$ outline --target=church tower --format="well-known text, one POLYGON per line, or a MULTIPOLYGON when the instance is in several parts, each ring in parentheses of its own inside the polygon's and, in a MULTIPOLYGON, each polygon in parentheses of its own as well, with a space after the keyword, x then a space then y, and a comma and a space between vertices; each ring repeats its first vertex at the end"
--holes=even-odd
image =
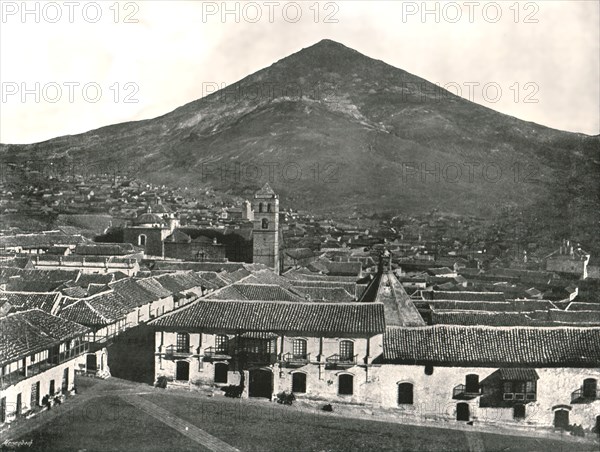
POLYGON ((253 203, 254 218, 253 221, 253 262, 263 264, 271 268, 277 273, 279 273, 279 199, 267 182, 254 196, 253 203))

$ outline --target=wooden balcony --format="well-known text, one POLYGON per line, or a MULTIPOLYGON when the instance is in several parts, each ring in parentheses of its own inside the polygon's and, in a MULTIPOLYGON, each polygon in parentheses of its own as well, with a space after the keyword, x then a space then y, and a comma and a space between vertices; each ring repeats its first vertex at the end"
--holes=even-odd
POLYGON ((571 404, 579 404, 590 403, 596 400, 600 400, 600 390, 589 389, 583 387, 571 393, 571 404))
POLYGON ((453 387, 453 399, 462 400, 469 400, 477 397, 481 395, 481 388, 467 388, 466 385, 461 384, 453 387))
POLYGON ((227 349, 213 347, 209 347, 204 349, 203 354, 205 360, 227 360, 232 358, 227 349))
POLYGON ((280 362, 288 367, 300 367, 305 365, 310 362, 310 354, 299 354, 287 353, 282 356, 282 358, 280 362))
POLYGON ((277 354, 273 353, 263 352, 259 352, 243 351, 244 350, 234 353, 234 357, 241 363, 245 364, 258 365, 271 365, 277 363, 277 354))
POLYGON ((342 356, 338 354, 334 354, 326 358, 326 368, 348 368, 356 365, 357 363, 358 355, 350 356, 342 356))
POLYGON ((507 402, 524 403, 536 401, 537 397, 535 392, 531 393, 514 393, 503 393, 503 401, 507 402))
POLYGON ((190 346, 186 347, 179 347, 175 345, 170 345, 165 348, 164 353, 165 359, 171 359, 184 358, 189 357, 196 354, 196 349, 190 346))

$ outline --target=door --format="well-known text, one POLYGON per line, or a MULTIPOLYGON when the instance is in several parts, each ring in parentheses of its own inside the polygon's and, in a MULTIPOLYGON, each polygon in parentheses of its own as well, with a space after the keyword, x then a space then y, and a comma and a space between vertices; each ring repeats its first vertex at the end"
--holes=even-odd
POLYGON ((554 412, 554 425, 556 428, 560 428, 564 429, 568 428, 569 424, 569 411, 564 409, 562 409, 554 412))
POLYGON ((63 374, 62 388, 63 392, 64 392, 68 391, 69 383, 69 368, 65 368, 63 374))
POLYGON ((18 417, 21 415, 22 411, 22 395, 23 394, 19 393, 16 398, 16 416, 18 417))
POLYGON ((176 380, 183 381, 188 381, 189 379, 189 362, 185 361, 177 361, 176 368, 176 380))
POLYGON ((271 398, 273 391, 273 376, 271 372, 267 370, 259 369, 249 370, 249 397, 258 397, 271 398))
POLYGON ((470 419, 470 414, 469 405, 466 403, 461 403, 457 404, 457 412, 456 416, 457 421, 469 421, 470 419))
POLYGON ((292 375, 292 392, 295 393, 306 393, 306 374, 301 372, 297 372, 292 375))
POLYGON ((215 374, 214 375, 214 382, 217 383, 227 383, 228 381, 228 364, 224 363, 216 363, 214 367, 215 374))
POLYGON ((353 395, 353 375, 343 374, 338 376, 338 395, 353 395))
POLYGON ((95 354, 88 354, 86 358, 86 366, 87 372, 93 372, 95 373, 97 369, 97 358, 95 354))
POLYGON ((35 409, 34 408, 39 406, 40 385, 39 381, 32 385, 31 386, 31 390, 30 405, 31 409, 35 409))

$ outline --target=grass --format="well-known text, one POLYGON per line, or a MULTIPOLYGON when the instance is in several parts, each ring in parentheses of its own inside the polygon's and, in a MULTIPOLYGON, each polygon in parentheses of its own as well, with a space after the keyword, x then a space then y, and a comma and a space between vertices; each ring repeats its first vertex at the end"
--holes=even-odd
POLYGON ((77 384, 80 394, 92 394, 97 397, 85 401, 19 438, 9 438, 34 442, 31 446, 24 446, 15 450, 30 451, 190 451, 203 450, 199 445, 156 419, 140 411, 114 394, 114 390, 150 391, 140 396, 154 403, 214 436, 241 450, 250 451, 344 451, 372 450, 409 451, 448 451, 469 450, 469 441, 476 441, 485 451, 536 451, 561 450, 584 451, 581 443, 572 443, 555 440, 530 438, 427 427, 413 426, 369 420, 344 418, 330 413, 300 411, 295 406, 289 407, 254 399, 202 398, 193 393, 173 391, 154 391, 147 386, 115 379, 101 380, 79 378, 77 384))

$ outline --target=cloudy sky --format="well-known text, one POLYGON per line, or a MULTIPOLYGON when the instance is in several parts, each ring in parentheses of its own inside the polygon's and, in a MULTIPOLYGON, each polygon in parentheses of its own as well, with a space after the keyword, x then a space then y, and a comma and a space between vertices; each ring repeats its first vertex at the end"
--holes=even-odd
POLYGON ((485 1, 431 2, 394 1, 382 2, 340 1, 267 2, 125 1, 26 2, 3 0, 0 27, 0 78, 2 89, 0 109, 0 143, 28 143, 85 131, 110 124, 159 116, 202 96, 205 83, 229 84, 323 38, 333 39, 359 51, 458 92, 469 99, 516 117, 559 129, 592 134, 600 134, 600 10, 598 1, 489 2, 485 1))

